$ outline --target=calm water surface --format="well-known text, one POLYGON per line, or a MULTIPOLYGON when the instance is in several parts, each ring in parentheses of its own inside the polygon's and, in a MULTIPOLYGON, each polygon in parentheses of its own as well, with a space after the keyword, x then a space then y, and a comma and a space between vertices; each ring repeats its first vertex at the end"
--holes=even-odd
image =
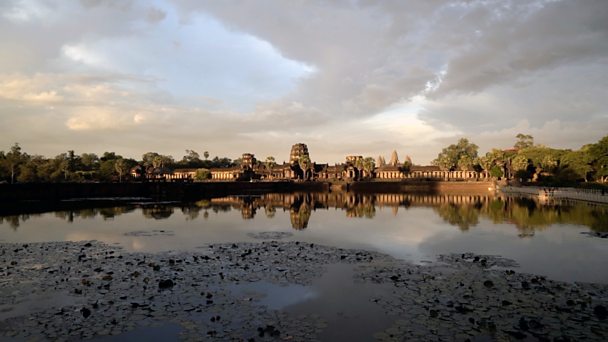
POLYGON ((579 203, 558 203, 542 204, 532 199, 489 196, 395 194, 304 193, 300 194, 270 194, 259 196, 215 198, 191 203, 124 203, 116 207, 53 212, 0 217, 0 242, 28 242, 98 240, 111 244, 118 244, 131 251, 155 252, 170 250, 191 250, 208 243, 255 241, 250 234, 271 231, 293 233, 285 240, 297 240, 349 248, 360 248, 383 252, 399 258, 416 262, 433 261, 438 254, 468 252, 499 255, 519 261, 522 271, 544 275, 560 280, 608 283, 608 268, 604 265, 608 257, 608 240, 582 233, 608 231, 608 207, 579 203))

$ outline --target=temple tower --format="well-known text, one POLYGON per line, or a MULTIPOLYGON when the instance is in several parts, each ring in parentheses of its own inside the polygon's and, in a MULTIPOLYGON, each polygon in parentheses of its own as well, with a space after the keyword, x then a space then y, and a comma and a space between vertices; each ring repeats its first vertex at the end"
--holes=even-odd
POLYGON ((310 159, 309 153, 308 150, 307 145, 303 143, 297 143, 292 146, 290 154, 290 164, 294 164, 297 163, 302 156, 306 156, 310 159))

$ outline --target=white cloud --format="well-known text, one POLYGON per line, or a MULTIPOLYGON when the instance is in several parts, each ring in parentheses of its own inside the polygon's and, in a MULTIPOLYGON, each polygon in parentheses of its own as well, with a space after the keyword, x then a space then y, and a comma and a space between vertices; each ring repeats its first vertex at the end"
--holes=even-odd
POLYGON ((9 2, 7 6, 3 12, 2 16, 7 19, 18 24, 41 19, 45 16, 48 12, 44 6, 35 1, 20 0, 20 1, 9 2))
POLYGON ((144 149, 179 155, 187 147, 235 157, 246 149, 260 155, 287 156, 291 143, 306 142, 317 161, 336 162, 352 152, 366 155, 389 154, 394 148, 422 164, 431 160, 443 146, 464 135, 483 147, 511 145, 514 134, 528 131, 547 144, 572 147, 599 139, 607 131, 608 103, 608 24, 608 5, 603 0, 571 1, 468 1, 430 0, 367 2, 208 1, 168 0, 142 1, 88 0, 79 2, 36 0, 0 2, 0 145, 9 146, 15 141, 28 141, 34 152, 53 154, 71 147, 110 149, 117 146, 139 156, 144 149), (114 139, 106 137, 110 129, 114 139))
POLYGON ((74 115, 70 116, 66 122, 68 129, 76 131, 95 131, 118 130, 124 130, 129 129, 136 125, 143 123, 145 120, 143 115, 138 113, 134 114, 117 112, 116 109, 95 106, 97 107, 81 107, 76 110, 74 115))

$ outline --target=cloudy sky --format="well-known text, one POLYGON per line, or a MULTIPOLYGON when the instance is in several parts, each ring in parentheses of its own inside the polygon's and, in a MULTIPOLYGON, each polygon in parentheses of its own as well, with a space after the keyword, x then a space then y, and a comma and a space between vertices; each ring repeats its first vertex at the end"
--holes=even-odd
POLYGON ((235 158, 243 152, 253 152, 261 159, 273 154, 279 162, 287 159, 292 143, 306 142, 315 162, 342 162, 346 153, 388 157, 394 148, 401 156, 410 155, 416 164, 429 163, 444 146, 466 136, 480 146, 480 152, 513 145, 516 133, 533 134, 537 143, 564 148, 578 148, 608 134, 608 0, 459 0, 329 1, 73 0, 5 0, 0 2, 0 151, 18 141, 26 152, 52 156, 73 148, 78 153, 112 151, 139 159, 144 152, 155 151, 181 159, 187 149, 235 158))

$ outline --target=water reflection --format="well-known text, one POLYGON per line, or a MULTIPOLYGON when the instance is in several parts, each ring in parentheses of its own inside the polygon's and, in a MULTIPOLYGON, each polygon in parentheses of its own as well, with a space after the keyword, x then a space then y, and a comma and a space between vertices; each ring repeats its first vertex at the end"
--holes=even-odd
MULTIPOLYGON (((260 213, 268 218, 273 218, 278 210, 288 211, 292 229, 302 230, 307 228, 314 211, 334 209, 342 210, 347 218, 360 218, 373 219, 378 209, 389 208, 395 216, 401 210, 407 210, 412 207, 430 207, 446 223, 466 231, 478 225, 483 218, 496 224, 507 223, 514 225, 519 231, 519 237, 529 237, 534 235, 535 231, 542 230, 554 224, 571 224, 587 226, 594 231, 608 231, 608 206, 561 202, 541 203, 534 199, 499 196, 436 195, 414 194, 367 194, 345 193, 293 193, 283 194, 278 193, 256 196, 236 196, 207 199, 189 203, 141 203, 110 207, 55 211, 53 215, 68 222, 73 222, 76 218, 85 219, 99 217, 108 220, 120 215, 140 209, 143 216, 148 219, 161 220, 169 219, 178 209, 189 220, 207 220, 210 212, 215 213, 239 211, 243 220, 250 220, 260 213)), ((0 217, 0 224, 6 224, 14 230, 18 229, 19 225, 37 214, 23 214, 0 217)))

